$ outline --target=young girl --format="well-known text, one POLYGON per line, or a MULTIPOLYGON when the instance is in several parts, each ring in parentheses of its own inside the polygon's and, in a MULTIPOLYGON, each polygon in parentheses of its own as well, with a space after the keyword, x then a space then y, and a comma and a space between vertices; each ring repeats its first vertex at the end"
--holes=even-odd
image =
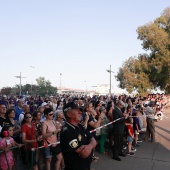
POLYGON ((133 118, 129 118, 127 124, 128 122, 127 127, 128 133, 127 137, 128 145, 128 151, 127 155, 134 156, 134 154, 131 149, 132 149, 132 144, 134 136, 133 125, 133 118))
POLYGON ((13 154, 11 149, 10 151, 10 148, 16 145, 17 145, 14 140, 11 136, 13 136, 13 127, 10 125, 6 125, 2 128, 1 135, 2 139, 0 141, 0 148, 2 151, 3 149, 5 153, 1 153, 0 156, 0 169, 5 170, 12 170, 12 168, 14 164, 14 159, 13 154))

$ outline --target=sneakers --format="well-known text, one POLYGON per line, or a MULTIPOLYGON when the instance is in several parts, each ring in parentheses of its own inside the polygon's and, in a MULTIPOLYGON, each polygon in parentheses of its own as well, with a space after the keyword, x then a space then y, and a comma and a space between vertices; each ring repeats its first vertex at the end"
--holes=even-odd
POLYGON ((100 157, 93 156, 92 159, 93 162, 97 162, 99 158, 100 157))
POLYGON ((136 141, 138 142, 143 142, 143 141, 139 139, 139 140, 136 141))
POLYGON ((133 146, 131 149, 132 152, 136 152, 136 150, 133 146))
POLYGON ((132 152, 128 152, 130 153, 127 153, 127 155, 132 156, 136 155, 132 152))
POLYGON ((141 147, 139 146, 141 145, 138 144, 134 145, 134 147, 141 147))
POLYGON ((127 149, 127 147, 125 146, 123 146, 123 150, 127 149))

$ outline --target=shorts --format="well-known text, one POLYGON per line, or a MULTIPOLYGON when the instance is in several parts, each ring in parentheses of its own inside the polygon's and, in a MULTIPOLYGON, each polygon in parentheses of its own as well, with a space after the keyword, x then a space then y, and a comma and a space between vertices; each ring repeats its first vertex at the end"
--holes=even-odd
POLYGON ((52 157, 50 149, 50 147, 44 149, 45 158, 51 158, 52 157))
POLYGON ((127 139, 128 142, 133 142, 133 138, 130 136, 128 136, 127 139))
POLYGON ((61 153, 61 148, 59 143, 58 145, 57 145, 54 147, 50 146, 50 147, 44 149, 45 157, 46 158, 50 158, 57 155, 61 153))
POLYGON ((50 149, 52 155, 55 156, 61 153, 61 148, 60 144, 58 144, 54 147, 51 146, 50 149))

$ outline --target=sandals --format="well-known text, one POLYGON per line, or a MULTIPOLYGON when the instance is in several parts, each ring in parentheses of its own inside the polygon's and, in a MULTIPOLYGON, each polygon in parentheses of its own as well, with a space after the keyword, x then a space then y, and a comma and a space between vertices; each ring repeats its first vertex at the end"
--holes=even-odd
POLYGON ((108 153, 106 150, 103 154, 107 155, 108 153))

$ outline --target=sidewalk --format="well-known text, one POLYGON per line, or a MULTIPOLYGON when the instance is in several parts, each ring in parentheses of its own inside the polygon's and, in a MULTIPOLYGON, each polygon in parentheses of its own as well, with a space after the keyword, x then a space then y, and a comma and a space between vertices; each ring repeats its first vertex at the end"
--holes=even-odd
MULTIPOLYGON (((112 170, 116 169, 123 170, 170 170, 170 129, 169 131, 170 123, 170 109, 166 109, 165 114, 166 118, 165 116, 162 121, 155 122, 156 130, 156 141, 155 143, 151 143, 150 141, 146 142, 142 142, 140 147, 138 147, 136 153, 135 151, 135 156, 131 157, 132 156, 121 157, 122 161, 116 161, 112 159, 112 152, 110 148, 108 155, 102 155, 96 151, 95 152, 95 156, 101 157, 100 158, 97 163, 92 163, 92 168, 96 170, 112 170)), ((143 140, 144 135, 140 135, 140 139, 141 137, 143 140)))

